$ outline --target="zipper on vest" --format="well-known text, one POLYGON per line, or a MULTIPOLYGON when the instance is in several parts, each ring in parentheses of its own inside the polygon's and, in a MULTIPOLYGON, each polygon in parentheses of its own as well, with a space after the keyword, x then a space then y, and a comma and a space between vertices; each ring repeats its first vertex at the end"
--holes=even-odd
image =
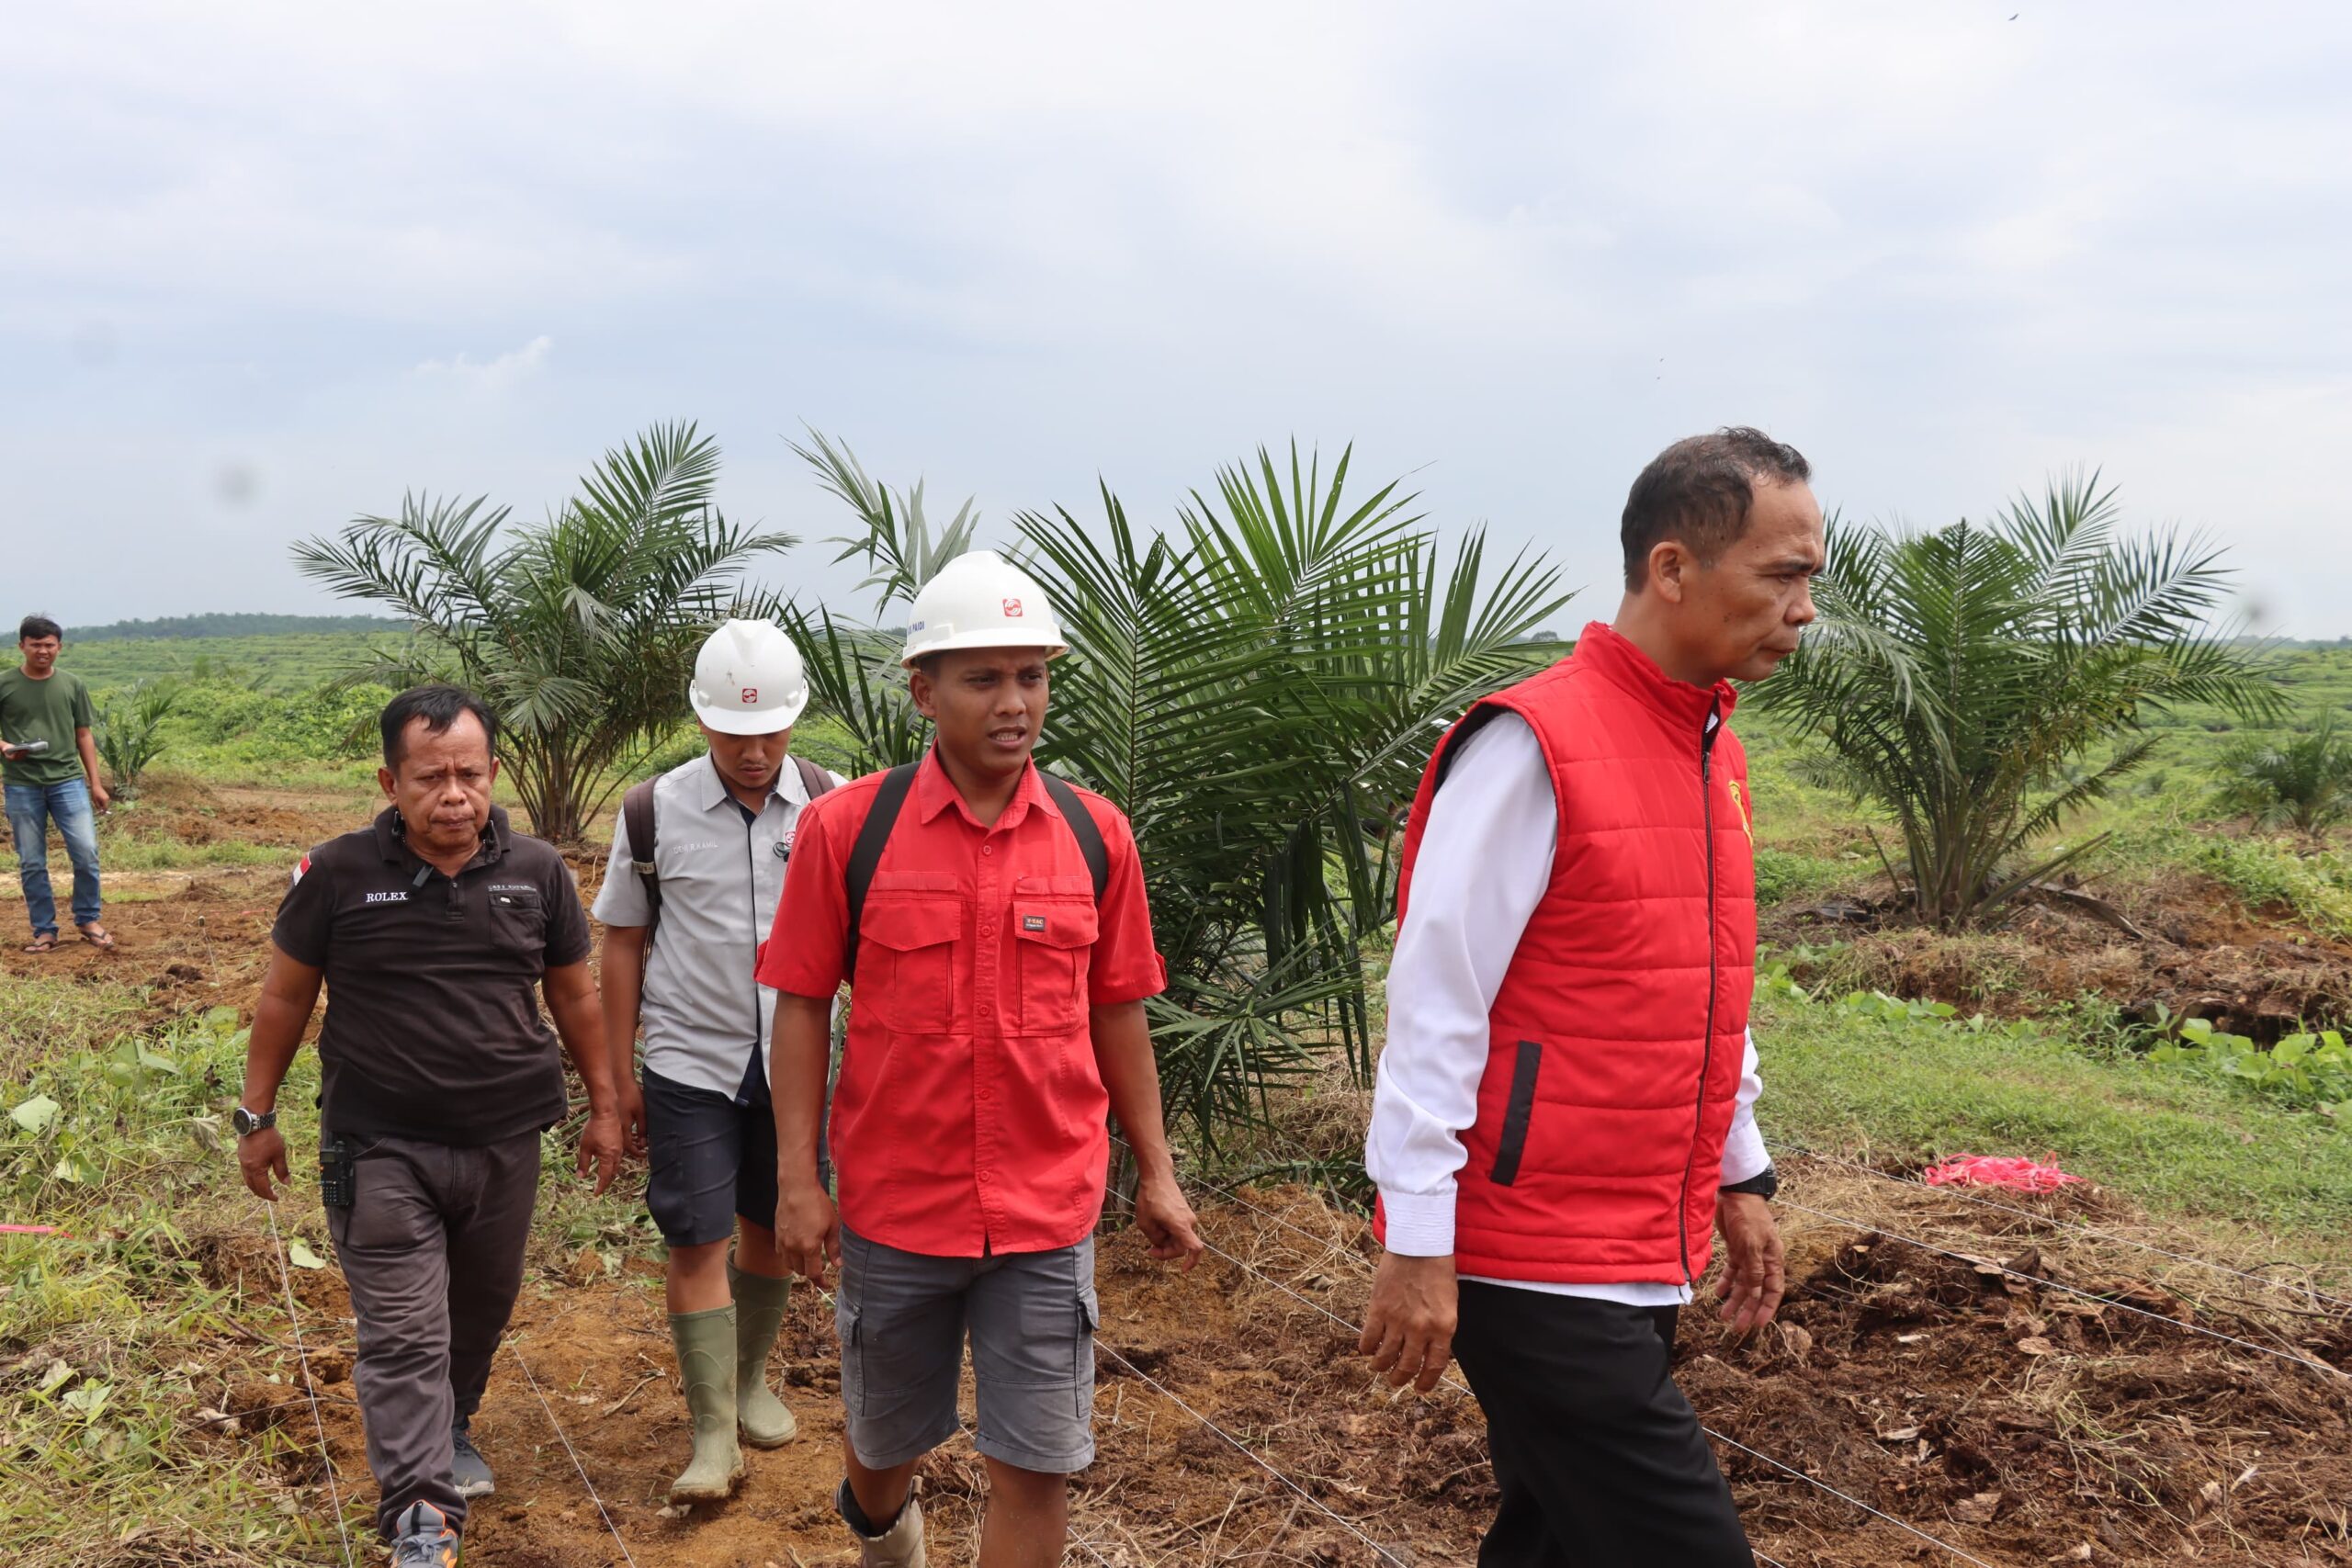
POLYGON ((1706 872, 1706 915, 1708 992, 1701 1069, 1694 1101, 1693 1133, 1677 1206, 1678 1235, 1685 1287, 1694 1287, 1688 1232, 1689 1197, 1704 1116, 1706 1088, 1711 1067, 1719 976, 1715 926, 1716 884, 1712 813, 1711 761, 1713 747, 1721 728, 1720 707, 1711 710, 1703 725, 1701 744, 1700 781, 1702 785, 1702 829, 1706 872))

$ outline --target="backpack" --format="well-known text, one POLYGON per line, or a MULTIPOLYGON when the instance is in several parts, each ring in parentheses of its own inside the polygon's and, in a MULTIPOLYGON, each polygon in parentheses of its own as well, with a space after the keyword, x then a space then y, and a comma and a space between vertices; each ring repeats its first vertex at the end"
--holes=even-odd
MULTIPOLYGON (((650 913, 645 940, 649 955, 662 919, 662 897, 655 853, 657 825, 653 794, 658 777, 635 784, 625 793, 622 804, 623 823, 632 855, 631 867, 643 887, 650 913)), ((810 801, 836 787, 826 771, 802 756, 789 758, 798 771, 810 801)))
MULTIPOLYGON (((920 764, 909 762, 891 769, 885 774, 854 846, 845 873, 847 919, 843 948, 842 973, 845 977, 854 976, 863 907, 876 871, 920 764)), ((1109 874, 1107 851, 1098 825, 1069 784, 1040 768, 1038 778, 1072 833, 1088 867, 1094 898, 1098 906, 1109 874)))

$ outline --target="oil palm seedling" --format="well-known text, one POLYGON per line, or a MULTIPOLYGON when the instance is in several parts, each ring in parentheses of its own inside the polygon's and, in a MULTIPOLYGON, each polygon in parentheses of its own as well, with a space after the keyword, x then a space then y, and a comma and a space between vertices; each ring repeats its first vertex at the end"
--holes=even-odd
POLYGON ((695 653, 711 626, 727 616, 774 617, 778 599, 742 581, 752 562, 797 543, 788 534, 752 531, 727 521, 712 500, 720 463, 717 441, 686 423, 653 427, 604 457, 541 525, 511 526, 506 507, 410 495, 396 517, 361 516, 334 538, 314 537, 293 547, 298 568, 344 597, 379 604, 414 623, 412 639, 349 673, 348 680, 400 686, 445 678, 474 688, 500 716, 508 775, 537 833, 559 841, 577 839, 633 763, 653 751, 683 717, 695 653))
POLYGON ((2208 703, 2257 723, 2278 714, 2280 689, 2262 651, 2209 623, 2229 579, 2219 548, 2173 531, 2131 538, 2120 534, 2115 492, 2094 474, 2070 476, 2013 503, 1995 520, 1920 532, 1830 522, 1827 569, 1815 590, 1823 618, 1776 677, 1757 688, 1755 702, 1821 743, 1809 761, 1813 775, 1885 812, 1901 837, 1898 878, 1920 919, 1949 928, 1976 920, 2093 847, 2096 836, 2052 843, 2058 831, 2148 758, 2155 741, 2141 721, 2175 704, 2208 703))

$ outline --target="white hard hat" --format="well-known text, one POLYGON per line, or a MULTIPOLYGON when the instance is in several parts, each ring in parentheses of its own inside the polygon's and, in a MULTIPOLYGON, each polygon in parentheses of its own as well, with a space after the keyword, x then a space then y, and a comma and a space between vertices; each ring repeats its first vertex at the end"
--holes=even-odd
POLYGON ((901 664, 907 667, 932 654, 959 649, 1043 648, 1051 659, 1068 652, 1056 615, 1042 588, 1031 577, 990 549, 969 551, 947 562, 914 597, 901 664))
POLYGON ((765 735, 790 728, 807 704, 808 692, 802 659, 786 633, 772 622, 733 619, 723 622, 707 639, 698 653, 689 695, 695 715, 712 729, 730 735, 765 735))

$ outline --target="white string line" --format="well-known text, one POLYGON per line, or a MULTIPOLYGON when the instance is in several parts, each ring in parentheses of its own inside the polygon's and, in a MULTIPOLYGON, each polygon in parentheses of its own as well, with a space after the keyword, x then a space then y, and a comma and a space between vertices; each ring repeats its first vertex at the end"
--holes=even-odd
POLYGON ((548 1419, 574 1466, 599 1514, 630 1568, 636 1568, 633 1557, 544 1393, 521 1352, 514 1336, 510 1334, 506 1339, 506 1347, 525 1374, 548 1419))
POLYGON ((1709 1427, 1701 1427, 1711 1438, 1780 1471, 1803 1481, 1865 1512, 1980 1568, 1995 1567, 1962 1548, 1879 1509, 1820 1480, 1709 1427))
POLYGON ((2333 1377, 2352 1380, 2352 1373, 2315 1359, 2260 1344, 2051 1280, 2027 1274, 1984 1258, 1953 1250, 1783 1198, 1774 1200, 1781 1206, 1984 1269, 1989 1269, 2040 1288, 2051 1289, 2130 1313, 2166 1325, 2310 1368, 2333 1377))
MULTIPOLYGON (((1938 1545, 1972 1562, 1980 1562, 1962 1551, 1788 1465, 1776 1461, 1702 1424, 1702 1433, 1754 1456, 1851 1505, 1938 1545)), ((1204 1247, 1361 1337, 1363 1329, 1309 1300, 1256 1267, 1203 1239, 1204 1247)), ((1457 1392, 1476 1399, 1475 1392, 1453 1376, 1442 1374, 1440 1382, 1457 1392)), ((1770 1568, 1787 1567, 1750 1545, 1751 1552, 1770 1568)), ((1132 1206, 1132 1201, 1114 1192, 1110 1195, 1132 1206)), ((1361 1265, 1367 1261, 1350 1254, 1361 1265)))
POLYGON ((334 1468, 326 1436, 290 1282, 286 1248, 275 1217, 275 1202, 265 1201, 265 1213, 267 1217, 301 1374, 313 1419, 331 1495, 341 1549, 348 1568, 356 1568, 345 1525, 334 1468))
MULTIPOLYGON (((1361 1337, 1363 1329, 1317 1303, 1258 1268, 1220 1247, 1204 1236, 1201 1241, 1206 1249, 1337 1325, 1361 1337)), ((1442 1375, 1441 1382, 1463 1393, 1475 1397, 1475 1393, 1464 1384, 1449 1375, 1442 1375)), ((1133 1201, 1113 1191, 1112 1198, 1133 1208, 1133 1201)))
POLYGON ((1320 1513, 1340 1526, 1396 1568, 1409 1568, 1396 1553, 1380 1544, 1354 1523, 1321 1501, 1255 1451, 1138 1367, 1107 1343, 1098 1332, 1093 1337, 1098 1348, 1147 1385, 1161 1394, 1320 1513))
MULTIPOLYGON (((1345 1246, 1333 1238, 1317 1235, 1279 1214, 1253 1203, 1239 1194, 1238 1186, 1212 1187, 1201 1186, 1197 1191, 1215 1197, 1217 1201, 1235 1203, 1329 1250, 1350 1251, 1345 1246)), ((1110 1140, 1133 1155, 1132 1146, 1114 1134, 1110 1140)), ((1349 1253, 1362 1262, 1361 1255, 1349 1253)))
POLYGON ((2289 1294, 2299 1294, 2352 1310, 2352 1299, 2335 1295, 2314 1286, 2278 1280, 2202 1258, 2168 1249, 2149 1242, 2085 1224, 1984 1198, 1956 1189, 1932 1186, 1914 1179, 1891 1174, 1854 1160, 1793 1144, 1781 1145, 1812 1159, 1841 1166, 1886 1182, 2046 1224, 2062 1230, 2074 1231, 2242 1279, 2289 1294))

